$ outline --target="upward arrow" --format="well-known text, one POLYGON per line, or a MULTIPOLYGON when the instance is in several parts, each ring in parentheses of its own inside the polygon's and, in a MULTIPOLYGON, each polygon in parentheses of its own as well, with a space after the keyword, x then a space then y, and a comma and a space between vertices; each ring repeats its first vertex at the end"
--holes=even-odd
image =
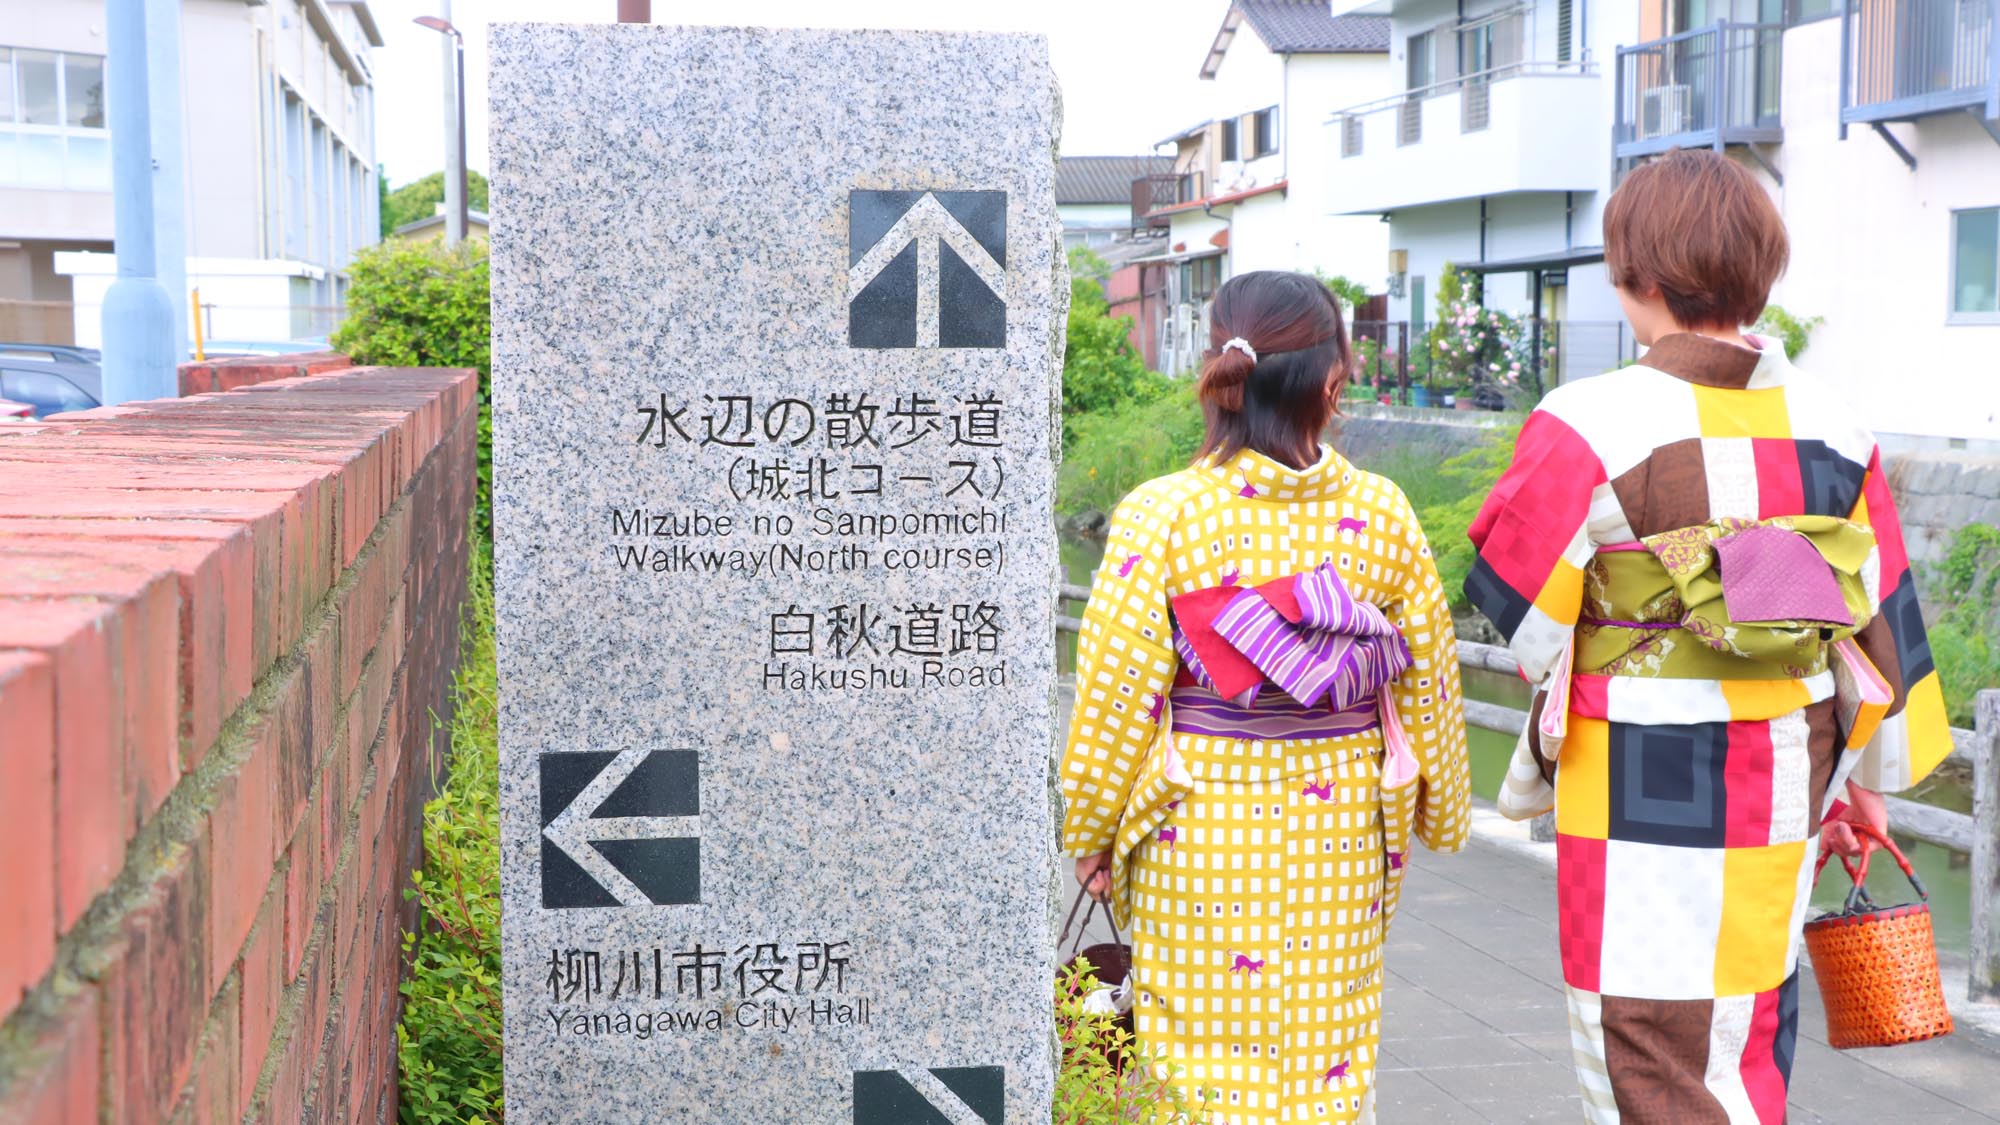
POLYGON ((627 747, 609 764, 543 829, 543 835, 553 842, 621 903, 628 906, 648 906, 651 900, 590 843, 594 840, 658 839, 700 836, 699 816, 650 817, 642 816, 593 819, 592 814, 646 759, 650 751, 642 746, 627 747))
POLYGON ((1005 270, 982 245, 931 193, 927 192, 849 269, 849 300, 859 293, 913 240, 918 248, 917 291, 917 347, 937 347, 939 343, 939 243, 947 243, 994 295, 1005 300, 1005 270))

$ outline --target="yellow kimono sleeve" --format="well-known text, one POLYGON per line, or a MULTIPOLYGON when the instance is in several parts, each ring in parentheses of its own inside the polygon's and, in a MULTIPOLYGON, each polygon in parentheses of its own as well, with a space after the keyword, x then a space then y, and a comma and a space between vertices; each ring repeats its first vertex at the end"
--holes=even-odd
MULTIPOLYGON (((1401 631, 1411 651, 1412 664, 1389 688, 1397 715, 1419 764, 1413 834, 1433 851, 1455 852, 1464 848, 1470 833, 1470 779, 1468 742, 1464 716, 1456 638, 1448 601, 1424 533, 1406 504, 1401 516, 1410 553, 1401 601, 1387 610, 1388 619, 1401 631)), ((1399 853, 1407 842, 1390 839, 1388 849, 1399 853)))
POLYGON ((1164 510, 1165 503, 1142 486, 1118 506, 1108 535, 1104 560, 1096 574, 1077 642, 1075 704, 1061 768, 1061 780, 1067 808, 1062 835, 1063 851, 1072 856, 1092 855, 1110 849, 1125 804, 1165 710, 1165 699, 1177 667, 1169 617, 1169 597, 1171 513, 1164 510))

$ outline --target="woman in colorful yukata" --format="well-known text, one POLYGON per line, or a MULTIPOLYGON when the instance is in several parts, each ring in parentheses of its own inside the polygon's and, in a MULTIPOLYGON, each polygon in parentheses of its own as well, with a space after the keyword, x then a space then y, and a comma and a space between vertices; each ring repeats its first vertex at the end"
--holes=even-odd
POLYGON ((1257 271, 1231 279, 1215 295, 1210 349, 1199 383, 1208 436, 1194 467, 1140 485, 1118 507, 1078 638, 1075 711, 1061 772, 1068 808, 1062 839, 1082 883, 1133 928, 1136 1035, 1175 1068, 1199 1120, 1220 1125, 1298 1125, 1371 1120, 1382 988, 1382 941, 1413 835, 1439 852, 1462 848, 1469 829, 1466 742, 1452 622, 1426 539, 1406 498, 1388 479, 1360 470, 1318 440, 1352 366, 1339 305, 1324 285, 1302 274, 1257 271))
POLYGON ((1502 631, 1538 694, 1499 800, 1503 811, 1521 817, 1555 804, 1561 955, 1577 1069, 1588 1121, 1626 1125, 1783 1122, 1797 1031, 1799 941, 1819 848, 1859 854, 1851 822, 1885 823, 1879 790, 1911 786, 1949 753, 1950 733, 1881 456, 1863 416, 1829 386, 1791 367, 1781 343, 1738 331, 1758 315, 1789 253, 1783 223, 1765 192, 1744 168, 1710 151, 1678 151, 1634 171, 1606 204, 1605 264, 1645 355, 1638 365, 1554 389, 1524 424, 1509 468, 1470 529, 1479 555, 1465 592, 1502 631))

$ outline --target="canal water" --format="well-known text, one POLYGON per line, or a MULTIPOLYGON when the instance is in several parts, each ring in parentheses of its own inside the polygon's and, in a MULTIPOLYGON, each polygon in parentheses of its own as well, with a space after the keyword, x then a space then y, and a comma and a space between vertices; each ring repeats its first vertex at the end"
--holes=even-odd
MULTIPOLYGON (((1970 902, 1970 873, 1967 858, 1918 840, 1898 839, 1929 891, 1938 948, 1963 955, 1969 946, 1970 902)), ((1474 792, 1490 800, 1498 790, 1515 742, 1513 737, 1473 726, 1468 731, 1474 792)), ((1478 670, 1466 670, 1464 685, 1467 697, 1523 710, 1529 703, 1529 688, 1517 678, 1478 670)), ((1102 541, 1063 533, 1058 540, 1067 583, 1087 587, 1102 555, 1102 541)), ((1879 904, 1887 905, 1914 900, 1914 892, 1890 858, 1878 855, 1871 865, 1867 889, 1879 904)), ((1964 784, 1936 777, 1902 797, 1969 813, 1972 795, 1964 784)), ((1812 901, 1819 909, 1839 909, 1850 882, 1836 864, 1829 864, 1812 901)), ((1058 634, 1058 663, 1063 675, 1074 672, 1074 635, 1058 634)), ((1082 605, 1065 602, 1064 614, 1080 616, 1082 605)))

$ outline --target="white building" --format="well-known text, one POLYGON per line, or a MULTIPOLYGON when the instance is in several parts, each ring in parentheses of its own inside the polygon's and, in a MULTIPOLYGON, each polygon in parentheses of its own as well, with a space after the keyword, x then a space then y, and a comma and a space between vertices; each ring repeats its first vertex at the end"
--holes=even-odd
POLYGON ((1435 285, 1446 261, 1484 276, 1486 305, 1540 320, 1545 340, 1560 343, 1560 378, 1586 377, 1635 352, 1602 268, 1602 206, 1624 168, 1673 147, 1718 147, 1754 170, 1772 192, 1790 228, 1793 264, 1771 299, 1798 317, 1822 317, 1802 366, 1845 385, 1900 445, 2000 440, 2000 323, 1995 260, 2000 257, 2000 132, 1994 57, 1997 0, 1338 0, 1333 10, 1388 16, 1396 83, 1380 97, 1330 104, 1327 144, 1341 153, 1331 210, 1390 218, 1391 319, 1409 322, 1414 337, 1435 314, 1435 285))
MULTIPOLYGON (((181 61, 185 232, 189 285, 200 288, 210 337, 280 341, 326 333, 344 302, 347 266, 355 250, 379 239, 371 49, 383 43, 367 3, 357 0, 183 0, 181 61)), ((105 17, 103 0, 5 0, 0 26, 0 339, 29 334, 93 347, 99 342, 102 295, 115 275, 108 133, 103 112, 105 17)))
POLYGON ((1206 303, 1223 279, 1262 268, 1344 275, 1363 282, 1379 277, 1389 234, 1376 219, 1333 215, 1328 206, 1337 155, 1325 147, 1321 122, 1327 106, 1373 95, 1387 85, 1388 20, 1369 17, 1334 18, 1326 0, 1233 0, 1201 66, 1200 77, 1213 83, 1214 117, 1159 143, 1174 148, 1174 171, 1158 179, 1148 219, 1169 229, 1168 247, 1151 266, 1165 270, 1171 310, 1160 360, 1163 371, 1183 371, 1193 367, 1206 343, 1206 303))

